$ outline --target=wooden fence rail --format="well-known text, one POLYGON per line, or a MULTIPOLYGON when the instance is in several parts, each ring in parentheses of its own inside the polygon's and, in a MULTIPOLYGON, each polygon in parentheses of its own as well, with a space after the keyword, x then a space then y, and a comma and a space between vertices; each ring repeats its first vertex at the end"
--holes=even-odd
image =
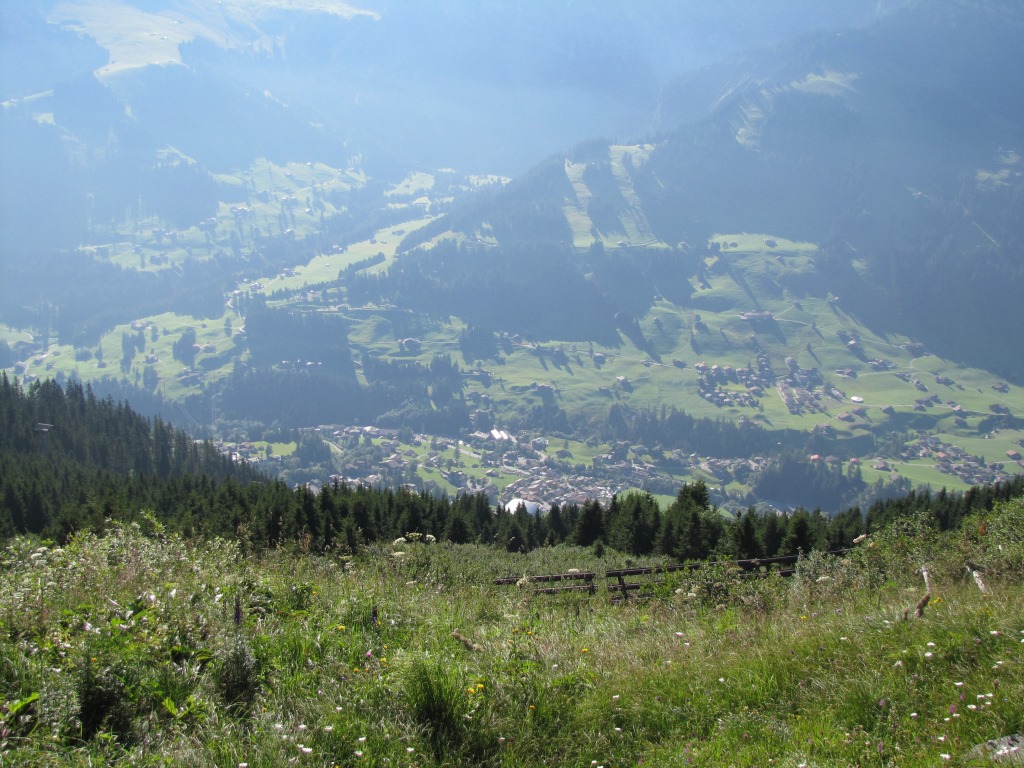
MULTIPOLYGON (((795 573, 795 565, 803 555, 792 555, 764 558, 709 562, 696 562, 647 567, 635 567, 609 570, 604 573, 605 587, 610 594, 618 593, 614 600, 628 600, 628 593, 640 590, 645 587, 663 585, 665 580, 625 581, 630 577, 646 577, 683 571, 693 572, 702 568, 715 566, 736 568, 748 575, 763 571, 786 577, 795 573)), ((557 586, 536 587, 529 591, 534 594, 549 594, 584 591, 594 595, 597 590, 596 580, 603 577, 595 572, 570 571, 565 573, 538 576, 506 577, 495 579, 493 583, 497 585, 516 584, 522 586, 544 583, 561 582, 578 582, 557 586)), ((839 556, 849 553, 850 549, 827 551, 828 556, 839 556)))

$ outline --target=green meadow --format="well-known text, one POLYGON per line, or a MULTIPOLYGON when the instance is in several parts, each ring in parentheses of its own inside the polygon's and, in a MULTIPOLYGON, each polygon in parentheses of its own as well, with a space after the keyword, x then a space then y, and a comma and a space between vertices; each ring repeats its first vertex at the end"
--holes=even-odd
POLYGON ((142 527, 111 525, 103 538, 81 532, 64 546, 26 538, 13 539, 0 555, 0 760, 10 766, 169 765, 212 766, 634 766, 989 765, 986 742, 1020 734, 1024 723, 1024 611, 1020 579, 1024 569, 1024 506, 1018 498, 941 535, 925 516, 897 521, 841 558, 814 555, 800 561, 791 579, 767 572, 753 579, 723 566, 709 566, 653 584, 619 604, 601 577, 608 569, 655 562, 561 545, 518 556, 480 545, 429 544, 412 537, 352 554, 312 555, 296 545, 254 555, 239 542, 182 540, 147 520, 142 527), (597 592, 534 593, 531 583, 495 585, 495 577, 564 573, 571 568, 599 573, 597 592), (967 561, 985 569, 980 585, 963 573, 967 561))

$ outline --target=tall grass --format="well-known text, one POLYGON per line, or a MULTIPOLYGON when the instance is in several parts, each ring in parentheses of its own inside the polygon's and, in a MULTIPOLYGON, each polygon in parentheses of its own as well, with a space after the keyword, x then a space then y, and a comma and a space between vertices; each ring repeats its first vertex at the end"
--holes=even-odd
POLYGON ((500 576, 622 567, 628 559, 608 551, 598 560, 590 550, 557 548, 516 556, 484 547, 413 544, 372 549, 354 558, 313 557, 283 550, 256 558, 223 541, 189 543, 173 537, 146 537, 136 527, 115 527, 103 538, 82 534, 61 550, 22 538, 11 542, 0 561, 0 765, 73 765, 445 765, 971 765, 984 741, 1024 731, 1024 597, 1021 593, 1024 503, 1016 500, 950 534, 936 534, 926 518, 905 521, 870 539, 846 559, 807 557, 792 578, 745 578, 722 567, 677 575, 642 599, 615 606, 606 592, 540 595, 490 582, 500 576), (928 569, 932 594, 919 619, 914 611, 925 590, 921 568, 928 569), (967 561, 984 567, 985 595, 965 570, 967 561))

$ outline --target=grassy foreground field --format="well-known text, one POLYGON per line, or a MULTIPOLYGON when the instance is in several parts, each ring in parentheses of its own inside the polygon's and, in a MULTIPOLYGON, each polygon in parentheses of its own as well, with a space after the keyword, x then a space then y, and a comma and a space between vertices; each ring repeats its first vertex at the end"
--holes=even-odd
POLYGON ((557 548, 510 556, 482 546, 406 543, 369 550, 352 558, 311 556, 294 549, 257 557, 223 540, 194 544, 133 527, 111 529, 103 539, 83 534, 62 549, 19 538, 2 555, 0 590, 0 765, 447 765, 668 766, 691 765, 985 765, 984 741, 1020 733, 1024 724, 1024 501, 1017 500, 949 535, 939 535, 923 520, 906 521, 870 540, 845 559, 806 558, 793 578, 744 579, 724 568, 708 568, 654 589, 648 599, 615 606, 605 592, 532 595, 524 588, 492 585, 493 577, 622 566, 627 560, 610 552, 599 561, 590 550, 557 548), (967 560, 985 566, 986 595, 964 572, 967 560), (932 597, 919 619, 913 615, 924 593, 921 568, 927 568, 932 597))

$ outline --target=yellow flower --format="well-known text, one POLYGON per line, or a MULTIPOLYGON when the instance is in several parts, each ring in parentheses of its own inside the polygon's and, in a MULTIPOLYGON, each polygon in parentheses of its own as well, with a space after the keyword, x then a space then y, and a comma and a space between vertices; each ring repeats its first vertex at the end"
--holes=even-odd
POLYGON ((346 626, 342 624, 340 624, 335 628, 339 631, 344 631, 346 628, 346 626))
POLYGON ((585 647, 583 647, 580 652, 585 654, 589 652, 589 648, 585 647))

